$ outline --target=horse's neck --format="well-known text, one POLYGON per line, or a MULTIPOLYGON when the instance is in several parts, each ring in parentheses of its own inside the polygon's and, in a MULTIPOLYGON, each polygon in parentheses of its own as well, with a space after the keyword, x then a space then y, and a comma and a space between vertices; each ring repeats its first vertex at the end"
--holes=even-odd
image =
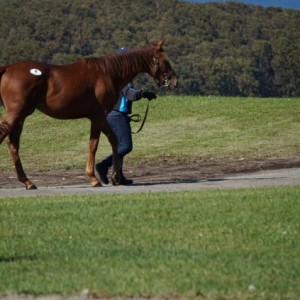
MULTIPOLYGON (((146 58, 145 56, 140 57, 142 58, 137 57, 137 59, 133 62, 131 64, 127 64, 127 65, 117 76, 120 82, 121 88, 125 86, 126 84, 130 82, 138 75, 144 73, 148 73, 149 71, 150 58, 146 58)), ((140 55, 137 52, 136 56, 140 55)))

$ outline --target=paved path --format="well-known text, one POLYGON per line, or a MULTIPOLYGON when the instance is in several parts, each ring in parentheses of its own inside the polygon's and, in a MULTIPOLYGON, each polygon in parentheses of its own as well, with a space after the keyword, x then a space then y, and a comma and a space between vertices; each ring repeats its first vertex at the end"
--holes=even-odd
POLYGON ((22 197, 48 195, 99 194, 130 193, 168 192, 175 191, 191 191, 205 189, 228 189, 249 188, 253 188, 275 186, 285 186, 300 185, 300 168, 293 168, 291 169, 271 170, 226 177, 203 180, 179 181, 150 182, 146 184, 144 183, 137 183, 131 186, 105 186, 98 188, 93 188, 88 185, 82 185, 47 187, 41 187, 37 190, 27 191, 23 188, 7 189, 0 189, 0 198, 15 197, 22 197))

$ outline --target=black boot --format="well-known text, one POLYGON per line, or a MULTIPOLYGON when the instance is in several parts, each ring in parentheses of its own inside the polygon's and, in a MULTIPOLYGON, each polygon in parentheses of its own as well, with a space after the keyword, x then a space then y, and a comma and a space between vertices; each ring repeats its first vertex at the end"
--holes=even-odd
POLYGON ((120 180, 119 185, 131 185, 133 184, 133 180, 129 179, 126 179, 123 173, 122 168, 120 171, 120 180))
POLYGON ((95 168, 97 172, 99 175, 100 179, 104 184, 108 184, 109 182, 108 175, 107 177, 108 172, 108 168, 103 164, 103 162, 96 164, 95 168))

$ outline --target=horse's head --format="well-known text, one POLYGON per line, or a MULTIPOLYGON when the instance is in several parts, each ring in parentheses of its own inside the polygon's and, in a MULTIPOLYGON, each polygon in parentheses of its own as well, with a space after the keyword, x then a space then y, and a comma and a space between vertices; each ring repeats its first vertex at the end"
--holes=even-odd
POLYGON ((167 53, 163 50, 162 45, 163 47, 163 40, 156 43, 153 43, 154 49, 153 61, 150 73, 154 78, 159 86, 165 86, 165 87, 173 89, 177 87, 177 77, 170 64, 168 60, 167 53))

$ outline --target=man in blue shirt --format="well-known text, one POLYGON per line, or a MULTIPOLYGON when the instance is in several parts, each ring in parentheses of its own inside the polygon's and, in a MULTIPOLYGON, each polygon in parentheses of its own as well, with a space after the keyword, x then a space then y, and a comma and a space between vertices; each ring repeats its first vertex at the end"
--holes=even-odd
MULTIPOLYGON (((129 185, 133 183, 133 181, 125 178, 123 171, 123 162, 125 155, 131 152, 133 148, 131 127, 130 122, 130 116, 128 115, 132 113, 132 102, 139 100, 142 98, 146 98, 149 100, 156 99, 157 97, 155 93, 144 91, 133 87, 132 83, 128 83, 122 90, 119 98, 117 103, 111 112, 107 115, 107 120, 112 129, 116 135, 118 140, 118 152, 120 168, 120 185, 129 185)), ((109 168, 112 168, 113 160, 112 153, 99 163, 95 167, 98 173, 101 180, 104 184, 109 184, 108 176, 107 176, 109 168)), ((116 52, 121 52, 126 51, 126 49, 122 48, 116 52)))

